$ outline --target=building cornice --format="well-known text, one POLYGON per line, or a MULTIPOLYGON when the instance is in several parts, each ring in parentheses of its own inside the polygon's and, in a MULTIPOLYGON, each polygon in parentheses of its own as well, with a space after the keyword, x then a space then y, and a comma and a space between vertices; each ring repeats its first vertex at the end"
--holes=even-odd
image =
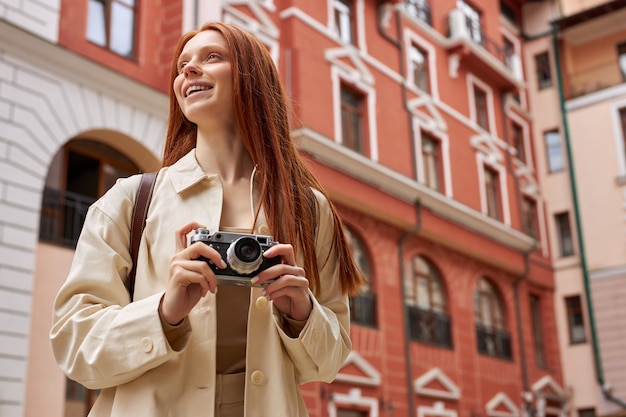
POLYGON ((25 31, 4 21, 0 20, 0 52, 6 56, 21 60, 39 70, 45 65, 45 70, 61 77, 94 90, 104 92, 107 96, 117 99, 145 112, 165 119, 168 113, 169 103, 166 94, 132 79, 79 55, 74 52, 25 31))
POLYGON ((292 133, 300 150, 309 154, 317 160, 348 175, 358 179, 402 201, 411 204, 419 200, 421 205, 437 215, 461 226, 479 233, 503 245, 522 252, 528 252, 534 247, 535 241, 530 237, 497 221, 490 218, 407 177, 387 167, 377 163, 338 144, 332 140, 308 128, 299 128, 292 133))

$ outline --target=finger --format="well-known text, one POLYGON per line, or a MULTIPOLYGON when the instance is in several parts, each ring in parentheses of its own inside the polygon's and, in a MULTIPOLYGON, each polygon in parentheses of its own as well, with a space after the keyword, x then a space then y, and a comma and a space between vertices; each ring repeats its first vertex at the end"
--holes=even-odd
POLYGON ((203 227, 199 223, 195 222, 189 222, 180 228, 176 230, 176 252, 180 252, 187 247, 187 235, 195 229, 203 227))
POLYGON ((193 260, 197 260, 202 257, 206 259, 211 261, 214 265, 221 269, 225 269, 227 265, 219 252, 210 246, 202 242, 196 242, 186 248, 183 255, 185 259, 193 260))
POLYGON ((217 280, 214 273, 206 262, 187 260, 181 260, 174 263, 172 269, 172 280, 174 285, 181 287, 185 287, 192 284, 199 284, 203 289, 203 293, 210 291, 214 292, 217 284, 217 280))
POLYGON ((270 257, 281 256, 283 263, 289 265, 295 265, 296 263, 295 259, 295 255, 293 247, 291 244, 278 244, 273 246, 264 252, 264 256, 270 258, 270 257))

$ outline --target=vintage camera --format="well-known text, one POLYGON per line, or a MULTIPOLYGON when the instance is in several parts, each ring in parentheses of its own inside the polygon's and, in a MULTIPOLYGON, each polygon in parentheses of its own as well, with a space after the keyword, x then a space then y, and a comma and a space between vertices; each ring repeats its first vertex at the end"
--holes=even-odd
MULTIPOLYGON (((262 257, 263 252, 278 243, 270 236, 225 232, 216 232, 211 234, 209 230, 204 228, 200 228, 195 230, 190 240, 192 244, 196 242, 202 242, 217 250, 228 265, 226 269, 221 269, 211 261, 203 257, 198 258, 208 263, 218 279, 218 284, 223 284, 247 286, 252 286, 250 279, 262 271, 281 262, 280 256, 269 258, 262 257)), ((271 281, 265 281, 262 285, 267 286, 271 281)))

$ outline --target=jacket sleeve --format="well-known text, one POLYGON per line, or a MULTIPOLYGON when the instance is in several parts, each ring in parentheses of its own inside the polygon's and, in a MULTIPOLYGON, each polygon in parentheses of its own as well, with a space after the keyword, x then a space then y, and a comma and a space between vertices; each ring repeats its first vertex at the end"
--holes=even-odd
POLYGON ((125 283, 131 266, 129 250, 130 218, 139 181, 139 176, 126 180, 121 180, 89 209, 76 249, 68 277, 57 295, 53 308, 53 322, 50 333, 52 351, 59 365, 68 377, 91 389, 100 389, 119 385, 133 380, 147 371, 160 365, 178 354, 169 344, 163 330, 158 312, 158 307, 162 292, 131 303, 125 283))
POLYGON ((326 199, 321 193, 314 191, 317 199, 319 221, 316 236, 316 247, 318 262, 320 269, 320 290, 317 298, 311 293, 313 309, 304 327, 297 338, 292 338, 284 332, 280 332, 283 344, 294 365, 298 382, 302 384, 315 381, 332 382, 345 361, 351 349, 349 330, 350 321, 348 296, 342 294, 339 276, 340 266, 337 261, 337 255, 334 243, 333 214, 326 199))

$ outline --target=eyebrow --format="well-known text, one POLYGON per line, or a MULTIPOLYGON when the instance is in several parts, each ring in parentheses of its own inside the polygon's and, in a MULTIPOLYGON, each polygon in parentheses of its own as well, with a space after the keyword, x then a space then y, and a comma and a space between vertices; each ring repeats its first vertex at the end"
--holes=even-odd
MULTIPOLYGON (((204 45, 199 49, 199 53, 202 54, 208 51, 214 51, 219 52, 223 54, 228 54, 228 49, 225 47, 218 44, 206 44, 208 45, 204 45)), ((180 61, 182 57, 187 57, 185 56, 193 55, 193 53, 182 51, 178 58, 178 61, 180 61)))

